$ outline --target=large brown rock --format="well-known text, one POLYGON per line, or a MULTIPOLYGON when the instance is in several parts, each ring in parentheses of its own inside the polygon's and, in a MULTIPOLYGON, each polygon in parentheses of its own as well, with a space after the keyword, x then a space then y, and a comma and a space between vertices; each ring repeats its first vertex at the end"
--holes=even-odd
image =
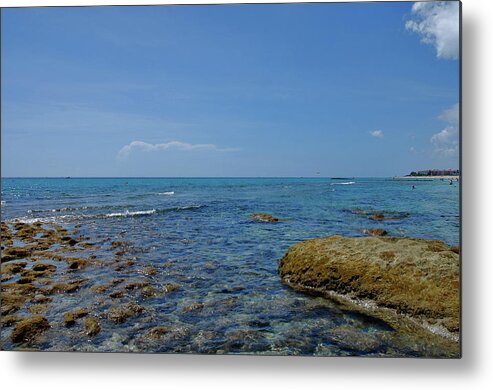
POLYGON ((343 302, 356 306, 361 310, 381 318, 399 327, 399 318, 412 320, 437 333, 457 340, 459 329, 459 256, 455 250, 440 241, 406 238, 388 237, 370 237, 348 238, 337 236, 308 240, 292 246, 283 257, 279 266, 279 273, 284 282, 295 289, 338 299, 342 297, 343 302))

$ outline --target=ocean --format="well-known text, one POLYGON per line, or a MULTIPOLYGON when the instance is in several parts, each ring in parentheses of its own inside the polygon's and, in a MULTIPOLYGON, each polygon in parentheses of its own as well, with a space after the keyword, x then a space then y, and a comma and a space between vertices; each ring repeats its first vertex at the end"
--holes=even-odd
MULTIPOLYGON (((334 235, 363 236, 362 229, 383 228, 391 235, 441 240, 450 245, 459 245, 459 183, 438 180, 426 181, 400 181, 387 178, 316 178, 2 178, 1 217, 3 222, 53 223, 77 230, 99 245, 83 252, 105 262, 112 257, 111 242, 127 242, 127 262, 123 272, 112 267, 89 267, 79 271, 89 287, 121 278, 131 280, 152 279, 153 286, 179 285, 173 293, 144 299, 131 290, 120 300, 137 301, 145 307, 145 314, 118 325, 105 324, 96 338, 79 338, 73 328, 49 330, 40 348, 46 350, 165 352, 198 353, 241 353, 338 356, 366 355, 375 356, 435 356, 434 347, 418 341, 407 342, 385 324, 363 315, 345 310, 328 300, 299 293, 282 284, 278 272, 278 263, 290 246, 303 240, 334 235), (278 223, 260 223, 249 218, 252 213, 268 213, 280 219, 278 223), (156 342, 140 336, 158 325, 166 335, 156 342), (382 212, 391 217, 383 221, 369 221, 368 214, 382 212), (338 328, 350 333, 351 343, 336 337, 338 328), (152 275, 142 275, 142 267, 152 266, 159 271, 152 275)), ((90 307, 95 316, 102 315, 111 305, 111 299, 101 299, 88 288, 73 294, 57 295, 45 316, 52 322, 59 322, 66 311, 75 307, 90 307)), ((5 350, 13 347, 6 334, 2 332, 2 343, 5 350)))

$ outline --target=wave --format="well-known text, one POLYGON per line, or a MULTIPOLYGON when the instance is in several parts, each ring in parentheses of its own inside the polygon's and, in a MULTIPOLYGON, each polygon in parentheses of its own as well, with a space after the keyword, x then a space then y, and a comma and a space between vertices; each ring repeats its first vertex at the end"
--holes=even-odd
POLYGON ((356 183, 353 181, 349 181, 351 182, 346 182, 334 183, 330 183, 330 185, 351 185, 356 183))
POLYGON ((101 214, 71 214, 51 216, 33 217, 29 216, 10 219, 6 222, 16 223, 17 222, 32 224, 37 222, 44 223, 61 223, 91 219, 112 218, 139 217, 157 214, 163 214, 173 212, 189 211, 201 209, 207 206, 203 205, 191 205, 189 206, 185 206, 162 209, 139 210, 135 211, 126 210, 123 212, 117 212, 101 214))
POLYGON ((177 211, 192 210, 204 208, 207 207, 204 205, 193 205, 189 206, 178 207, 166 209, 164 210, 168 211, 177 211))
POLYGON ((84 206, 80 207, 67 207, 55 209, 33 209, 27 210, 28 215, 29 214, 50 213, 56 213, 61 212, 74 211, 92 209, 97 208, 95 207, 84 206))
MULTIPOLYGON (((171 208, 161 209, 155 209, 139 211, 131 211, 127 210, 124 212, 118 212, 105 214, 104 217, 127 217, 140 216, 156 214, 163 214, 171 212, 178 212, 183 211, 200 209, 206 207, 205 205, 192 205, 188 206, 176 207, 171 208)), ((94 216, 97 217, 99 216, 94 216)))
POLYGON ((15 218, 5 221, 8 222, 12 223, 16 223, 18 222, 27 224, 42 223, 59 223, 68 222, 73 219, 74 220, 78 219, 73 215, 62 215, 62 216, 40 217, 34 217, 36 218, 28 217, 23 217, 15 218))
POLYGON ((110 213, 104 215, 107 217, 128 217, 144 215, 150 215, 156 213, 156 209, 151 209, 153 210, 136 211, 132 211, 126 210, 125 212, 115 213, 110 213))
POLYGON ((165 195, 170 196, 175 194, 175 192, 173 191, 170 191, 166 192, 158 193, 158 195, 165 195))
POLYGON ((2 200, 1 202, 0 200, 0 205, 4 206, 5 204, 6 206, 6 201, 2 200))

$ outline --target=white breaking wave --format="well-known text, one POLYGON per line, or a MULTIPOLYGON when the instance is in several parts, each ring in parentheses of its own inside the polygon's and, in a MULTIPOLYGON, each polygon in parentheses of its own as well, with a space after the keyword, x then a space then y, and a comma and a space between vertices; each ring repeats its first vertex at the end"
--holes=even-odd
POLYGON ((136 211, 132 211, 126 210, 125 212, 121 213, 111 213, 104 215, 107 217, 127 217, 141 215, 150 215, 156 213, 156 209, 151 209, 153 210, 136 211))
POLYGON ((5 205, 6 205, 6 201, 1 200, 3 201, 0 202, 2 206, 5 205))
POLYGON ((176 193, 173 191, 170 191, 166 192, 158 193, 158 195, 166 195, 168 196, 173 195, 176 193))
POLYGON ((353 181, 350 182, 346 182, 336 183, 332 183, 329 185, 351 185, 356 183, 353 181))
POLYGON ((43 223, 59 223, 64 222, 71 219, 79 219, 83 216, 63 215, 61 216, 51 217, 47 217, 31 218, 25 217, 15 218, 8 221, 8 222, 12 222, 14 223, 18 222, 28 224, 33 224, 38 222, 43 223))

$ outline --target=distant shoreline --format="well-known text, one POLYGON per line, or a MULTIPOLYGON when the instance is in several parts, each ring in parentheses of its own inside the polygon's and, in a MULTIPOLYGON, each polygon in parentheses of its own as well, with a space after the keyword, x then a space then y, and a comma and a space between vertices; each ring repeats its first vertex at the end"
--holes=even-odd
POLYGON ((448 180, 459 180, 460 176, 455 175, 457 176, 396 176, 391 179, 396 180, 435 180, 439 179, 448 180))

